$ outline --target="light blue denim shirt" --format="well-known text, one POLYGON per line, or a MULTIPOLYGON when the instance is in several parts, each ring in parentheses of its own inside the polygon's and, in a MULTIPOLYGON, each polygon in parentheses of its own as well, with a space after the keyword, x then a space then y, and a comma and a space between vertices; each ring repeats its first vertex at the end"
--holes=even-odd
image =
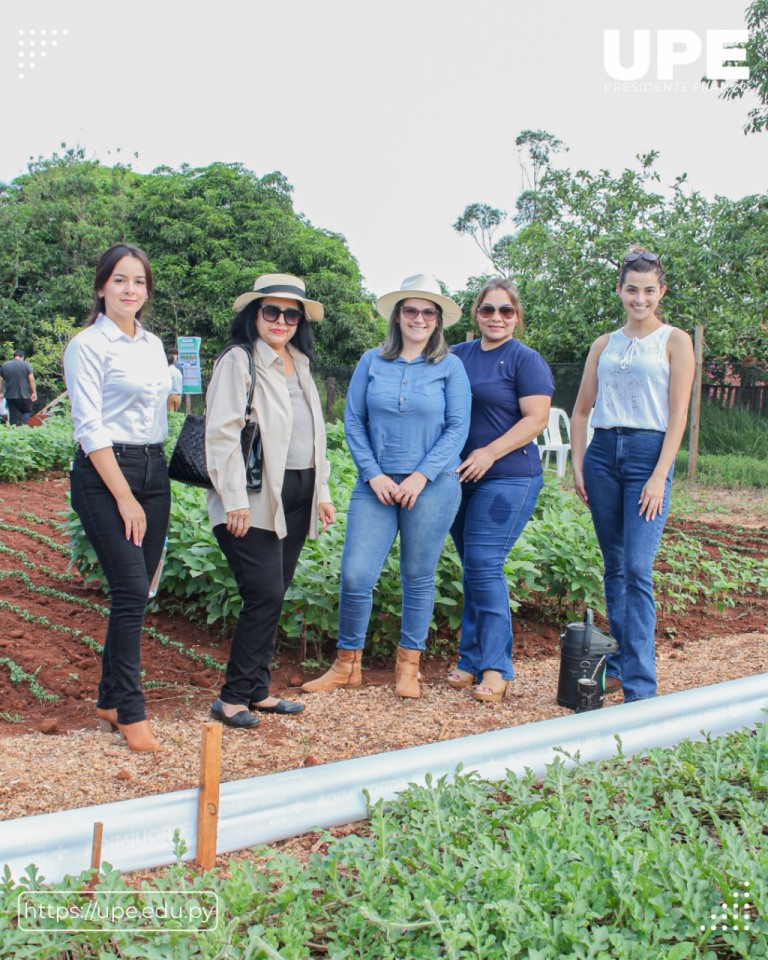
POLYGON ((427 362, 421 356, 408 363, 402 358, 384 360, 378 347, 362 355, 348 388, 344 421, 347 443, 361 478, 366 482, 380 474, 410 474, 417 470, 433 481, 441 473, 455 470, 461 461, 459 455, 467 437, 470 419, 471 396, 469 382, 462 363, 451 353, 438 363, 427 362))

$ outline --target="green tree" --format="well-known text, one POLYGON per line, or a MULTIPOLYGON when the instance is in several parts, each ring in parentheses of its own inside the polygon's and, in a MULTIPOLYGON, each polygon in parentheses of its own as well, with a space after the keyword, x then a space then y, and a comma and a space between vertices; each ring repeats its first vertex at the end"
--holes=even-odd
MULTIPOLYGON (((107 167, 86 158, 81 147, 30 164, 27 173, 8 184, 0 184, 0 228, 4 241, 0 251, 0 341, 23 347, 33 359, 36 352, 55 350, 64 330, 79 327, 91 306, 94 265, 100 253, 116 241, 134 242, 149 254, 157 282, 156 298, 147 316, 148 326, 170 345, 180 333, 204 337, 204 356, 213 357, 227 339, 235 296, 251 287, 258 274, 270 272, 296 273, 305 279, 309 294, 325 303, 327 320, 316 327, 319 356, 326 362, 350 364, 381 338, 380 322, 374 317, 370 295, 363 289, 359 267, 340 234, 316 228, 293 210, 290 184, 278 171, 261 177, 239 164, 216 163, 204 168, 160 168, 144 176, 124 166, 107 167)), ((53 378, 61 353, 40 359, 36 366, 53 378)))
POLYGON ((748 355, 761 359, 768 357, 768 336, 764 322, 768 276, 766 249, 768 233, 768 196, 757 196, 734 201, 719 196, 713 203, 689 187, 686 175, 679 176, 666 194, 661 191, 655 151, 637 157, 638 165, 615 176, 605 169, 597 172, 553 168, 549 154, 538 153, 535 174, 519 199, 513 224, 517 229, 494 242, 489 259, 495 270, 516 279, 526 319, 526 340, 552 362, 582 361, 595 337, 615 327, 620 318, 620 306, 614 292, 622 256, 632 242, 643 244, 661 254, 669 288, 662 305, 670 321, 690 331, 699 323, 706 323, 708 356, 739 361, 748 355))
MULTIPOLYGON (((745 17, 748 30, 748 38, 745 48, 745 62, 749 72, 748 78, 731 82, 720 80, 712 80, 705 78, 704 82, 710 87, 714 85, 721 89, 720 98, 728 100, 742 99, 747 93, 754 93, 760 101, 760 105, 749 110, 748 121, 744 127, 744 134, 765 131, 768 127, 768 0, 753 0, 746 10, 745 17)), ((743 61, 732 65, 743 66, 743 61)))

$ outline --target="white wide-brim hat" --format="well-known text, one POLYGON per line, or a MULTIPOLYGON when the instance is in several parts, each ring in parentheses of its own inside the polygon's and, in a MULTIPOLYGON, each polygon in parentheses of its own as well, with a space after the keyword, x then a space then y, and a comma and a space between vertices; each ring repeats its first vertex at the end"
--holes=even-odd
POLYGON ((432 301, 441 307, 443 318, 443 326, 448 327, 458 322, 461 318, 461 308, 457 303, 442 294, 439 284, 435 278, 426 274, 416 274, 403 280, 400 289, 384 295, 377 300, 376 309, 383 318, 389 320, 394 308, 399 301, 409 298, 420 298, 432 301))
POLYGON ((252 301, 269 296, 293 299, 303 304, 306 318, 310 321, 319 321, 323 319, 324 309, 321 303, 307 298, 305 285, 302 279, 293 275, 281 274, 267 274, 259 277, 254 283, 253 290, 242 294, 236 299, 233 305, 233 310, 238 314, 252 301))

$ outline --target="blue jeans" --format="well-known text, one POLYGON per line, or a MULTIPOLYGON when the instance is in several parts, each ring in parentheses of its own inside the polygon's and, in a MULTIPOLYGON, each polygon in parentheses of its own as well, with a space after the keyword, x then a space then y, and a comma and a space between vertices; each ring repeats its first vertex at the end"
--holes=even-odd
MULTIPOLYGON (((456 472, 448 472, 427 483, 412 509, 382 504, 368 484, 358 478, 351 496, 342 561, 338 647, 342 649, 363 649, 372 606, 372 594, 388 554, 396 538, 400 533, 400 570, 403 598, 400 646, 424 651, 434 604, 436 566, 448 531, 458 508, 461 497, 460 484, 456 472)), ((396 484, 402 482, 407 475, 391 475, 396 484)))
POLYGON ((653 564, 669 510, 673 466, 667 475, 662 511, 650 522, 638 513, 641 490, 656 466, 665 436, 661 431, 614 428, 596 430, 584 458, 584 478, 595 530, 604 561, 604 588, 611 633, 621 646, 618 653, 607 657, 606 675, 621 678, 625 702, 656 696, 655 640, 656 612, 653 590, 653 564))
POLYGON ((515 676, 512 661, 513 633, 510 609, 508 584, 504 570, 505 560, 532 514, 543 483, 543 476, 530 477, 502 477, 462 483, 462 502, 450 532, 463 565, 463 582, 464 602, 458 668, 479 677, 486 670, 499 671, 504 679, 511 680, 515 676))
POLYGON ((125 538, 125 525, 113 496, 91 462, 79 448, 71 472, 71 502, 94 549, 110 589, 111 605, 102 660, 102 676, 99 686, 97 706, 106 709, 116 708, 119 723, 129 724, 146 719, 145 699, 140 680, 141 668, 141 635, 150 582, 159 564, 168 527, 171 498, 167 467, 161 443, 143 447, 115 443, 113 449, 117 462, 134 495, 146 513, 147 530, 140 548, 125 538))

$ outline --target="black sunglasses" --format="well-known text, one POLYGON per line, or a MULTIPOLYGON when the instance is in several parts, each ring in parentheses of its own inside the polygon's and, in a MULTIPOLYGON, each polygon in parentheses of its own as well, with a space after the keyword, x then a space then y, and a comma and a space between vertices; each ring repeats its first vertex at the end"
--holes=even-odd
POLYGON ((270 304, 261 306, 261 312, 264 319, 269 322, 274 322, 282 315, 285 319, 285 323, 289 326, 297 326, 304 315, 302 310, 295 308, 280 309, 276 305, 270 304))
POLYGON ((632 252, 626 255, 623 260, 624 264, 636 262, 636 261, 641 259, 647 262, 654 263, 660 261, 660 257, 658 254, 646 251, 641 251, 639 252, 632 252))

